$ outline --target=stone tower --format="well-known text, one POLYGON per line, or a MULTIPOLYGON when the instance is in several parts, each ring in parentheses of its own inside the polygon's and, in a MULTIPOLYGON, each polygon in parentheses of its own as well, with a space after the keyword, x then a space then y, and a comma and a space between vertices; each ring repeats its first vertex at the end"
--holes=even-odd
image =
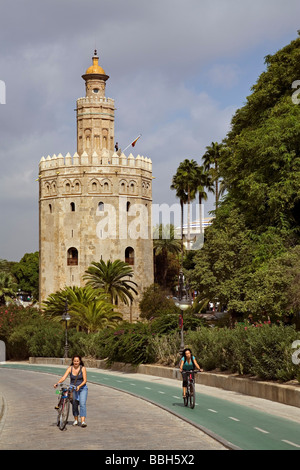
MULTIPOLYGON (((151 209, 152 211, 152 163, 150 159, 139 155, 135 158, 131 153, 127 158, 121 150, 115 151, 114 132, 114 100, 105 97, 105 88, 108 77, 99 63, 96 50, 93 59, 93 64, 82 77, 85 81, 86 89, 86 96, 77 100, 77 151, 73 156, 60 154, 41 158, 39 169, 39 223, 40 277, 40 303, 53 293, 67 286, 81 286, 86 285, 82 278, 92 261, 120 259, 129 263, 134 271, 134 280, 138 285, 139 294, 153 282, 153 254, 151 209)), ((120 306, 124 319, 135 321, 139 317, 138 295, 130 307, 120 306)))

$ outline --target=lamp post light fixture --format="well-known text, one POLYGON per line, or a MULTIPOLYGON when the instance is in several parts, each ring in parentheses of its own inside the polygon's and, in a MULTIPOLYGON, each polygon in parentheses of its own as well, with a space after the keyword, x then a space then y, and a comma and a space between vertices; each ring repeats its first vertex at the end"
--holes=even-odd
POLYGON ((64 354, 64 358, 68 358, 69 347, 68 342, 68 327, 67 323, 71 318, 68 312, 68 302, 66 298, 65 303, 65 307, 64 312, 62 316, 62 320, 65 321, 65 339, 64 354))

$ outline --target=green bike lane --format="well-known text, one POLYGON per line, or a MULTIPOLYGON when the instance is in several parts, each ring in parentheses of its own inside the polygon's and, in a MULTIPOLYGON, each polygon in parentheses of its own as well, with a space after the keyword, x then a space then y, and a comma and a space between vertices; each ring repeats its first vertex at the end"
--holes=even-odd
MULTIPOLYGON (((194 425, 229 448, 245 450, 300 450, 300 424, 287 419, 224 399, 202 393, 196 390, 196 405, 194 409, 184 407, 181 395, 181 388, 176 380, 174 385, 164 384, 162 379, 159 384, 153 380, 149 381, 124 374, 101 371, 97 369, 87 369, 87 377, 90 382, 122 391, 146 400, 168 411, 194 425)), ((51 374, 60 377, 65 372, 66 367, 57 366, 18 364, 1 364, 0 367, 27 370, 51 374)))

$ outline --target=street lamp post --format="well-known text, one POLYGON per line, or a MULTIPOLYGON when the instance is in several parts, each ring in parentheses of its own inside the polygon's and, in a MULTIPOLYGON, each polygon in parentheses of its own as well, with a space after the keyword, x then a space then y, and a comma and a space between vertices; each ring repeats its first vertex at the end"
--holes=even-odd
POLYGON ((67 323, 70 319, 71 318, 68 312, 68 302, 66 298, 65 304, 65 308, 62 318, 65 322, 65 339, 64 354, 64 358, 68 358, 69 347, 68 342, 68 334, 67 323))
POLYGON ((188 288, 184 283, 184 277, 182 269, 180 269, 179 276, 179 289, 178 298, 175 303, 176 306, 180 308, 181 312, 181 314, 179 318, 179 324, 181 332, 181 339, 180 350, 179 352, 181 356, 185 348, 184 342, 183 327, 183 313, 189 308, 191 304, 189 296, 188 288), (182 293, 185 292, 185 294, 182 293))

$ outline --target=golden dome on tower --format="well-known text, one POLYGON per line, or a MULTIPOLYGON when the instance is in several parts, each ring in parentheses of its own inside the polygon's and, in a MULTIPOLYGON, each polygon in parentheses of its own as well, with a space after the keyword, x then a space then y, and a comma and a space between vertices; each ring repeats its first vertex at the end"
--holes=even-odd
POLYGON ((104 69, 98 64, 99 58, 97 55, 97 50, 95 50, 94 53, 94 55, 92 59, 93 61, 93 65, 89 67, 86 71, 86 75, 89 74, 95 74, 106 75, 104 69))

